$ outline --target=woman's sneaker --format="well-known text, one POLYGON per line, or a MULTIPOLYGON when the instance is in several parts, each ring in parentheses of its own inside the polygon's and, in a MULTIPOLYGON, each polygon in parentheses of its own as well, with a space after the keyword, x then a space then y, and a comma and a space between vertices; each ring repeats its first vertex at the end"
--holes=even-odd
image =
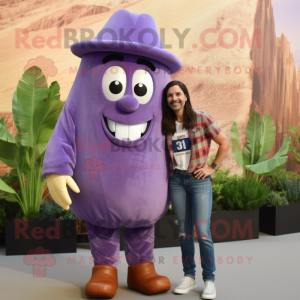
POLYGON ((186 276, 181 279, 181 283, 174 289, 174 293, 179 294, 185 294, 189 292, 191 290, 197 287, 195 279, 186 276))
POLYGON ((201 296, 202 299, 214 299, 216 296, 216 291, 214 282, 210 281, 205 281, 205 287, 201 296))

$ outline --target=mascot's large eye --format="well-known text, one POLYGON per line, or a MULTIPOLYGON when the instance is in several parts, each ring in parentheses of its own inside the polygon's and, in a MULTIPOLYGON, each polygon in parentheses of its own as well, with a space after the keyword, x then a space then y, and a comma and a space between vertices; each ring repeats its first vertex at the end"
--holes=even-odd
POLYGON ((125 92, 127 83, 126 78, 126 73, 124 69, 122 67, 118 66, 111 66, 106 70, 102 80, 102 87, 104 94, 107 99, 112 101, 116 101, 123 97, 125 92))
POLYGON ((133 75, 132 83, 133 93, 134 97, 142 104, 146 104, 151 98, 153 94, 153 81, 151 76, 149 72, 145 70, 139 69, 138 71, 137 69, 133 75))

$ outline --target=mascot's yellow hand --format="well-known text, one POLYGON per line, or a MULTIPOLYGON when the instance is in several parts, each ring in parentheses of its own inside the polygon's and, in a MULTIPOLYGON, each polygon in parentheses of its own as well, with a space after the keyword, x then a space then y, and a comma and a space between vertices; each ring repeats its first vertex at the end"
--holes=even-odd
POLYGON ((67 210, 69 209, 69 204, 70 206, 72 202, 68 193, 67 189, 66 184, 75 192, 78 193, 80 192, 79 188, 71 176, 67 175, 65 175, 51 174, 46 177, 48 187, 50 195, 51 195, 55 202, 63 208, 67 210))

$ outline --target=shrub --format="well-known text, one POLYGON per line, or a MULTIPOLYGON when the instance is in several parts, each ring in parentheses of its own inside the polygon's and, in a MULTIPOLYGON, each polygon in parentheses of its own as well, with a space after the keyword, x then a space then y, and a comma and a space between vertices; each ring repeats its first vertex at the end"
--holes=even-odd
POLYGON ((223 197, 222 192, 221 194, 223 185, 221 184, 212 184, 212 189, 213 199, 213 203, 218 203, 223 197))
MULTIPOLYGON (((231 171, 229 168, 225 169, 222 168, 222 163, 221 163, 212 175, 213 179, 212 184, 212 192, 213 196, 212 211, 222 211, 223 209, 221 202, 221 201, 224 197, 224 196, 222 192, 223 185, 229 182, 236 180, 241 177, 236 174, 232 175, 234 176, 229 176, 230 171, 231 171)), ((207 164, 209 167, 215 159, 216 155, 216 153, 215 153, 210 156, 209 156, 207 164)))
POLYGON ((279 189, 284 190, 287 192, 286 198, 290 204, 300 203, 300 179, 296 177, 290 179, 284 178, 278 181, 278 185, 279 189))
POLYGON ((273 191, 271 191, 266 201, 263 205, 263 207, 272 207, 289 205, 289 203, 286 198, 287 192, 283 190, 281 192, 273 191))
POLYGON ((50 203, 47 201, 43 200, 40 205, 40 220, 57 219, 65 220, 70 219, 77 219, 71 210, 66 210, 61 207, 52 199, 51 199, 50 203))
POLYGON ((281 169, 279 172, 271 176, 268 176, 266 180, 266 183, 271 189, 272 190, 281 192, 280 191, 283 189, 279 187, 279 181, 293 179, 293 178, 297 178, 300 179, 300 175, 298 173, 290 172, 286 171, 286 169, 281 169))
POLYGON ((257 182, 255 178, 237 178, 237 179, 229 181, 223 185, 222 191, 223 199, 220 200, 220 203, 224 209, 228 210, 232 210, 253 209, 258 208, 264 204, 270 192, 270 188, 265 184, 257 182))

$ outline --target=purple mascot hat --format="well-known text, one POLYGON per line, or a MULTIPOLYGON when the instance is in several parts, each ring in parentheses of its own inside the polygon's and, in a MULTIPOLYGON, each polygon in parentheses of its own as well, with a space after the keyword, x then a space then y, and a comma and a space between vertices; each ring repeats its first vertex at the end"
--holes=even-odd
POLYGON ((156 294, 170 289, 169 278, 156 274, 153 263, 154 229, 155 222, 164 215, 170 204, 167 194, 168 186, 168 169, 165 148, 165 139, 161 132, 161 122, 162 118, 161 103, 163 89, 170 80, 170 74, 177 72, 182 64, 179 58, 164 49, 153 17, 147 14, 138 14, 122 9, 115 12, 95 38, 89 41, 82 41, 72 44, 71 51, 82 59, 79 69, 65 105, 46 149, 43 167, 43 177, 47 177, 49 190, 54 200, 61 206, 69 198, 70 208, 77 217, 85 221, 94 262, 92 276, 85 288, 85 295, 95 297, 113 297, 117 289, 117 269, 119 253, 119 229, 124 228, 124 247, 128 268, 128 288, 147 294, 156 294), (73 191, 77 183, 80 193, 73 191), (63 188, 69 183, 68 191, 63 188))

